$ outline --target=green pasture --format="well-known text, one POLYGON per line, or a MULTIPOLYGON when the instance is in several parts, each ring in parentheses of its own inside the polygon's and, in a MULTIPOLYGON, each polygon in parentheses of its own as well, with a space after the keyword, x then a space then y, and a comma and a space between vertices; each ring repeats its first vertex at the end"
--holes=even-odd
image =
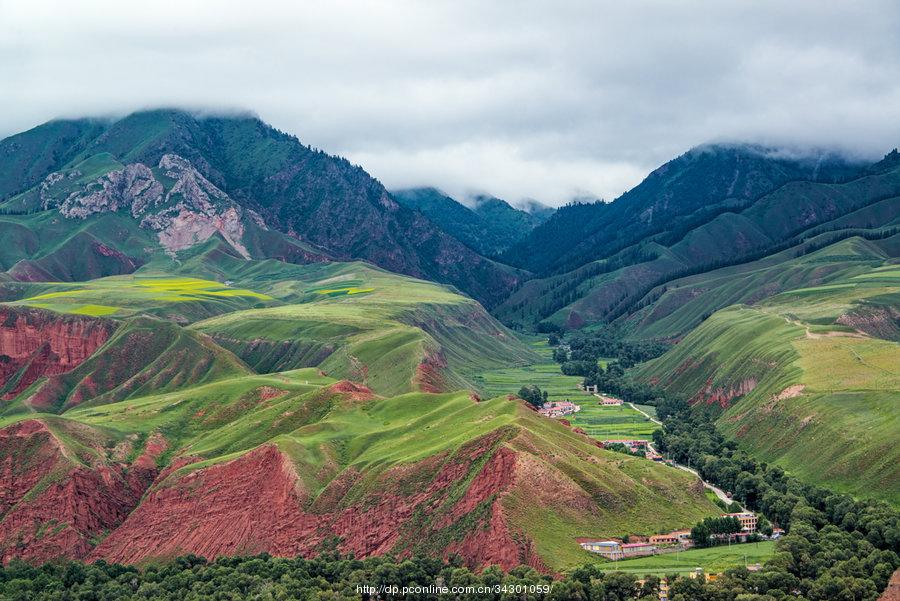
POLYGON ((579 403, 581 410, 573 415, 567 417, 574 427, 581 428, 590 436, 598 440, 621 439, 648 440, 652 439, 652 432, 660 427, 639 412, 625 404, 618 406, 599 406, 599 399, 592 396, 579 403))
POLYGON ((747 543, 721 546, 668 553, 638 558, 606 562, 600 568, 605 571, 617 571, 641 575, 650 575, 663 576, 668 574, 693 572, 697 568, 702 568, 704 572, 715 574, 730 568, 763 563, 775 554, 775 541, 762 541, 755 543, 747 543))

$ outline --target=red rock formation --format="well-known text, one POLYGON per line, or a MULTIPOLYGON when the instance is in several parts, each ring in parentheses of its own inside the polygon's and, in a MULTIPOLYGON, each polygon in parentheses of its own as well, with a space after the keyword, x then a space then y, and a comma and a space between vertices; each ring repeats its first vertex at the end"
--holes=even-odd
POLYGON ((58 314, 49 311, 20 307, 0 306, 0 386, 6 383, 22 369, 22 374, 12 389, 7 391, 4 398, 11 398, 41 377, 64 373, 78 366, 108 339, 115 327, 112 321, 80 316, 58 314))
POLYGON ((93 539, 118 526, 138 503, 142 493, 155 475, 154 468, 126 470, 120 464, 86 466, 66 448, 44 423, 38 420, 26 420, 0 430, 0 559, 5 562, 14 557, 40 561, 61 557, 84 558, 93 548, 93 539))
POLYGON ((738 383, 737 385, 728 387, 721 386, 713 388, 712 381, 712 376, 707 381, 703 389, 697 392, 689 401, 690 404, 705 403, 709 405, 717 403, 723 408, 727 408, 732 400, 750 393, 756 386, 758 382, 756 378, 748 378, 738 383))
POLYGON ((500 499, 513 482, 517 453, 497 443, 500 435, 495 433, 466 446, 451 457, 435 456, 412 466, 394 467, 380 476, 378 485, 348 507, 339 503, 361 475, 350 468, 342 472, 313 500, 307 494, 290 460, 273 445, 264 445, 232 461, 159 480, 135 511, 90 554, 89 558, 129 563, 192 552, 206 557, 267 551, 277 556, 314 555, 323 541, 339 536, 341 550, 361 557, 392 552, 405 557, 432 533, 442 532, 479 507, 486 507, 484 518, 461 539, 448 541, 438 552, 461 554, 473 567, 495 563, 510 569, 523 561, 541 567, 527 539, 512 532, 504 517, 500 499), (489 456, 458 500, 447 500, 454 486, 463 486, 470 471, 485 455, 489 456), (404 480, 419 482, 423 475, 431 476, 425 483, 404 494, 404 480), (426 520, 422 523, 421 509, 425 508, 426 520))
POLYGON ((886 588, 877 601, 900 601, 900 569, 894 571, 890 580, 886 588))
POLYGON ((341 380, 329 386, 326 390, 333 394, 340 394, 344 395, 352 400, 358 400, 363 401, 375 398, 374 392, 366 386, 347 380, 341 380))
POLYGON ((448 366, 447 362, 442 353, 428 353, 417 367, 413 380, 414 387, 423 392, 438 393, 447 391, 447 384, 443 372, 448 366))

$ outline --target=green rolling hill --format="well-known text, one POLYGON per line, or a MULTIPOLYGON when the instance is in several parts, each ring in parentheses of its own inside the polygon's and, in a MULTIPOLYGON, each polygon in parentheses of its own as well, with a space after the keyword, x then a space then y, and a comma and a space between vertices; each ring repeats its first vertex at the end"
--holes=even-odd
POLYGON ((393 274, 360 262, 296 265, 215 255, 208 247, 197 264, 228 278, 229 284, 188 276, 190 261, 169 275, 150 263, 133 274, 72 283, 6 282, 0 339, 16 338, 24 349, 20 371, 32 378, 32 384, 2 401, 0 455, 18 466, 9 506, 0 507, 0 548, 4 556, 42 560, 62 556, 140 563, 189 552, 212 556, 264 551, 279 555, 313 555, 328 543, 361 556, 385 553, 461 554, 470 565, 530 565, 549 572, 591 560, 576 538, 658 532, 688 525, 717 512, 692 475, 642 459, 600 450, 589 437, 539 415, 515 398, 478 399, 469 383, 476 370, 531 364, 540 358, 475 302, 442 285, 393 274), (96 330, 92 345, 76 357, 70 347, 73 335, 96 330))
POLYGON ((900 401, 900 352, 897 331, 900 296, 900 271, 892 260, 878 260, 878 248, 864 241, 848 241, 825 250, 818 257, 846 257, 842 274, 818 286, 789 290, 752 305, 734 305, 715 312, 666 354, 637 368, 636 377, 692 399, 694 404, 718 406, 720 428, 757 456, 780 465, 804 479, 857 495, 900 502, 900 458, 895 441, 899 426, 897 408, 900 401))

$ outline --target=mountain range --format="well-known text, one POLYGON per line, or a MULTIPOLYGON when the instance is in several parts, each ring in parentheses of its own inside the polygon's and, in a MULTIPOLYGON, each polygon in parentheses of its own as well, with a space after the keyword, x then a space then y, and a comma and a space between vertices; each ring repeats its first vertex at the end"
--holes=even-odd
POLYGON ((467 206, 434 188, 412 188, 392 191, 392 195, 403 205, 421 212, 443 229, 482 255, 496 257, 524 238, 533 229, 551 217, 555 210, 533 201, 525 205, 525 209, 518 209, 498 198, 481 195, 471 198, 472 206, 467 206))
MULTIPOLYGON (((806 481, 895 506, 900 501, 896 432, 900 382, 900 154, 895 150, 876 163, 820 150, 799 154, 752 144, 707 144, 677 156, 613 202, 573 203, 555 210, 528 202, 522 209, 494 197, 473 197, 465 205, 433 187, 389 191, 360 167, 304 144, 249 115, 200 115, 166 108, 118 118, 56 120, 0 141, 0 557, 40 561, 61 557, 139 563, 193 553, 209 557, 266 552, 310 556, 334 548, 359 555, 460 555, 469 566, 525 564, 551 574, 585 561, 577 540, 666 532, 721 513, 690 472, 603 448, 585 429, 543 417, 514 394, 529 378, 563 376, 548 356, 578 338, 613 337, 619 346, 651 344, 665 352, 628 370, 632 384, 662 397, 685 398, 741 450, 806 481), (487 394, 484 373, 504 371, 508 394, 487 394), (538 331, 565 342, 554 352, 538 331)), ((571 378, 553 393, 575 394, 571 378)))
POLYGON ((1 211, 35 219, 54 208, 67 220, 54 237, 55 247, 38 249, 41 225, 9 227, 2 235, 21 241, 0 264, 16 278, 50 277, 72 279, 64 266, 75 252, 90 263, 91 277, 125 273, 150 260, 157 250, 172 253, 219 235, 240 255, 306 262, 324 259, 362 259, 396 272, 448 282, 488 305, 496 304, 522 279, 519 271, 481 257, 420 214, 397 203, 377 180, 347 161, 313 149, 249 116, 199 116, 175 109, 139 112, 117 120, 77 120, 52 122, 0 141, 1 211), (124 208, 135 224, 120 222, 117 227, 146 231, 119 232, 118 244, 85 222, 88 215, 120 214, 124 208), (139 243, 122 251, 117 247, 155 236, 158 244, 139 243))

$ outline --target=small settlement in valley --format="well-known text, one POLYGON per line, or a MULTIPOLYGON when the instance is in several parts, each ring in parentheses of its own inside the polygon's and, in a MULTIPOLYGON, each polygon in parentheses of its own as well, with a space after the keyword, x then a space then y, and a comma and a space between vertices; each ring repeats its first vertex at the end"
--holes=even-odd
MULTIPOLYGON (((657 534, 649 537, 629 536, 627 543, 620 540, 583 540, 579 541, 582 548, 611 560, 617 560, 634 557, 638 557, 688 549, 692 547, 691 530, 678 530, 667 533, 657 534)), ((713 535, 717 537, 728 537, 730 542, 744 542, 757 532, 757 517, 753 512, 724 513, 721 517, 732 517, 737 519, 741 526, 741 531, 733 534, 713 535)))

